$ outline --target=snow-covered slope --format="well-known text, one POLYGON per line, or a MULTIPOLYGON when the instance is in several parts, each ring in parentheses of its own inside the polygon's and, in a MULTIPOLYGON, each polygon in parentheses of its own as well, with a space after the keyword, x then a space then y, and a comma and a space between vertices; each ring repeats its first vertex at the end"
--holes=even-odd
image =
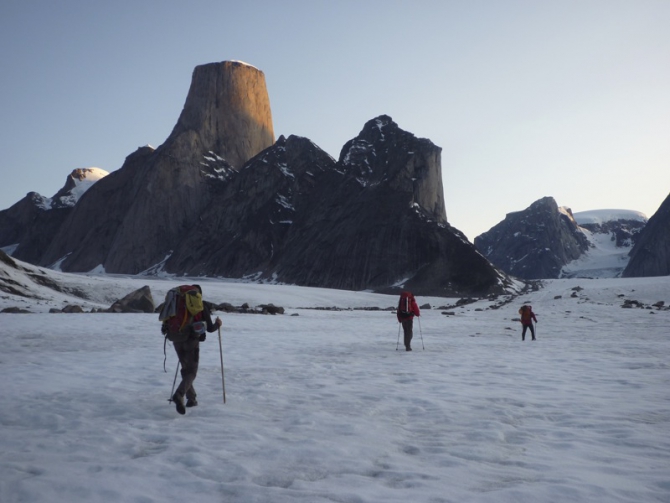
MULTIPOLYGON (((0 375, 5 378, 5 404, 0 409, 0 501, 7 503, 174 502, 225 503, 428 502, 507 503, 523 502, 630 503, 670 501, 668 470, 670 462, 668 367, 670 311, 650 307, 658 301, 670 302, 670 284, 666 278, 569 279, 544 281, 544 287, 501 306, 499 301, 483 300, 447 310, 425 309, 415 323, 414 352, 396 351, 399 329, 394 313, 364 310, 326 311, 303 307, 358 307, 395 305, 395 297, 369 293, 201 280, 206 298, 219 302, 274 303, 288 308, 285 316, 223 314, 221 354, 217 333, 209 334, 201 349, 197 387, 199 405, 180 417, 168 401, 177 363, 173 350, 168 346, 167 373, 163 373, 163 341, 156 314, 45 314, 45 305, 67 302, 106 303, 147 284, 146 278, 69 275, 43 271, 44 275, 78 294, 61 292, 27 280, 22 272, 2 262, 0 272, 30 288, 21 290, 37 299, 0 291, 0 308, 18 303, 36 314, 0 314, 0 375), (538 341, 521 343, 517 309, 529 301, 538 315, 538 341), (645 305, 650 308, 621 308, 626 300, 645 305)), ((151 281, 156 298, 177 281, 151 281)), ((418 298, 419 303, 453 304, 456 299, 418 298)))
POLYGON ((40 196, 42 198, 40 204, 43 209, 47 210, 60 207, 74 207, 75 205, 87 190, 95 183, 109 174, 107 171, 96 167, 74 169, 67 179, 65 186, 55 195, 51 198, 47 198, 40 196))
POLYGON ((582 256, 563 267, 560 277, 567 278, 577 277, 596 278, 610 278, 619 277, 628 263, 630 251, 633 245, 634 235, 647 223, 647 217, 641 212, 630 210, 603 209, 575 213, 572 215, 589 242, 589 249, 582 256))

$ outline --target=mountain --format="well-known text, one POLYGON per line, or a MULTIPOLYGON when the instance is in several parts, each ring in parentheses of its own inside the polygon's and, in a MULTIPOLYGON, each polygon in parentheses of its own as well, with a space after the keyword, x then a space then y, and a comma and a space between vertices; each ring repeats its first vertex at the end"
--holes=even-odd
POLYGON ((626 268, 623 272, 623 277, 670 276, 670 194, 669 194, 641 232, 630 254, 630 260, 626 268))
POLYGON ((475 244, 482 253, 506 273, 525 279, 543 279, 576 277, 603 278, 619 277, 628 263, 630 251, 647 222, 646 216, 638 211, 617 209, 594 210, 574 213, 567 207, 558 207, 553 198, 548 197, 537 201, 524 211, 509 214, 505 220, 475 239, 475 244))
POLYGON ((98 167, 74 169, 66 178, 64 186, 51 198, 47 198, 35 192, 30 192, 22 199, 8 209, 0 211, 0 246, 6 249, 15 257, 21 260, 34 263, 39 262, 42 253, 57 234, 62 224, 72 212, 74 207, 84 194, 98 181, 109 174, 98 167))
POLYGON ((308 139, 296 136, 280 137, 276 143, 249 161, 240 171, 229 178, 202 215, 195 230, 160 266, 165 272, 228 277, 245 277, 303 285, 358 290, 395 291, 403 287, 427 295, 488 293, 502 290, 507 279, 481 256, 460 232, 447 223, 441 176, 440 148, 403 130, 388 116, 381 116, 367 122, 358 136, 345 144, 337 162, 308 139))
POLYGON ((563 266, 582 255, 588 248, 588 240, 579 230, 570 210, 566 208, 559 208, 553 197, 544 197, 522 211, 509 213, 504 220, 486 232, 476 237, 474 243, 478 250, 495 265, 510 275, 525 279, 558 278, 563 266))
POLYGON ((47 266, 54 265, 65 271, 82 272, 101 267, 105 272, 136 274, 163 260, 167 253, 178 246, 206 208, 211 204, 217 181, 240 169, 249 158, 273 144, 274 138, 270 108, 264 74, 254 67, 238 62, 222 62, 195 67, 186 102, 176 125, 167 140, 159 148, 143 147, 127 157, 122 167, 92 187, 82 199, 40 259, 39 263, 47 266))
MULTIPOLYGON (((392 291, 407 287, 422 295, 480 295, 502 292, 511 281, 487 261, 464 236, 447 222, 441 174, 441 148, 402 129, 385 114, 367 122, 357 137, 344 144, 338 162, 306 138, 291 135, 274 141, 271 113, 263 72, 241 62, 223 62, 196 67, 184 108, 170 136, 159 148, 143 147, 128 156, 120 169, 95 182, 41 244, 33 247, 30 262, 68 272, 98 271, 125 274, 167 274, 245 278, 342 289, 392 291)), ((19 248, 25 248, 22 236, 13 235, 19 248)))

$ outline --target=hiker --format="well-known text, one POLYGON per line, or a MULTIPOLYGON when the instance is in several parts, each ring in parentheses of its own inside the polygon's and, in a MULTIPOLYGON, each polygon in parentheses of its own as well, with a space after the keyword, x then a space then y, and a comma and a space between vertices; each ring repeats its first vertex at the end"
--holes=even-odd
POLYGON ((535 334, 535 330, 533 324, 533 319, 537 324, 537 319, 534 312, 532 310, 532 306, 526 304, 521 307, 518 312, 521 316, 520 320, 523 327, 522 332, 522 341, 524 341, 526 332, 529 327, 532 337, 532 341, 536 340, 535 334))
POLYGON ((413 294, 407 290, 401 293, 397 310, 397 316, 398 322, 402 324, 404 336, 404 344, 407 351, 412 351, 411 345, 411 341, 413 337, 413 320, 414 316, 420 316, 420 311, 413 294))
POLYGON ((185 414, 185 407, 193 407, 198 405, 196 391, 193 384, 197 374, 199 361, 199 344, 206 340, 206 332, 213 332, 223 325, 219 317, 212 323, 210 308, 207 302, 202 301, 202 289, 198 284, 191 287, 179 287, 183 289, 196 289, 199 293, 202 309, 190 319, 190 323, 177 329, 177 332, 186 333, 185 337, 171 337, 174 329, 169 327, 168 323, 164 322, 162 332, 172 341, 180 363, 182 380, 172 397, 178 414, 185 414), (184 396, 187 400, 184 405, 184 396))

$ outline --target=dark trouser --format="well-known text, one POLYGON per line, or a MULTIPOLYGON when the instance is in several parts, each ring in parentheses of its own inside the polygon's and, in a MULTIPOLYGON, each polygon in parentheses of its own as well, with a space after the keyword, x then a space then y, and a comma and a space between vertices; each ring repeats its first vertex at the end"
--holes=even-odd
POLYGON ((173 344, 181 365, 181 372, 182 380, 175 392, 180 396, 185 396, 190 400, 195 400, 197 395, 193 383, 197 375, 199 360, 199 340, 190 340, 183 342, 174 342, 173 344))
POLYGON ((534 339, 535 341, 535 333, 533 324, 532 323, 527 325, 525 324, 523 324, 522 335, 522 341, 525 340, 525 335, 528 328, 530 329, 533 341, 534 339))
POLYGON ((413 317, 409 317, 411 318, 406 319, 401 322, 403 328, 404 338, 404 344, 407 350, 411 348, 411 341, 413 337, 413 317))

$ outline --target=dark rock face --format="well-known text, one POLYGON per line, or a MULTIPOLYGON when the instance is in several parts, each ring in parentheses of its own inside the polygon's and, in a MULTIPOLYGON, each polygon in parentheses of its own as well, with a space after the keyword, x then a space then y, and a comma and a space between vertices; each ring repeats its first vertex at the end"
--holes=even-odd
POLYGON ((38 261, 44 249, 56 233, 69 212, 68 210, 47 211, 46 206, 47 199, 35 192, 30 192, 22 199, 9 208, 0 212, 0 246, 5 247, 14 245, 17 247, 10 253, 18 259, 34 263, 38 261))
POLYGON ((622 275, 624 277, 670 276, 670 195, 668 195, 657 211, 649 220, 636 241, 635 245, 630 253, 630 260, 622 275))
POLYGON ((289 232, 284 250, 287 258, 276 264, 271 270, 280 277, 300 284, 357 290, 367 288, 383 291, 392 285, 403 284, 416 293, 442 295, 468 291, 483 292, 498 287, 498 274, 462 235, 447 223, 442 193, 440 149, 427 139, 419 139, 401 129, 386 115, 367 122, 360 134, 343 147, 335 170, 325 174, 325 180, 313 194, 309 212, 300 216, 289 232))
POLYGON ((204 210, 195 227, 177 247, 165 264, 167 272, 184 271, 192 275, 210 275, 230 277, 254 276, 260 278, 281 251, 288 231, 295 223, 296 214, 307 213, 311 204, 310 195, 326 173, 334 171, 335 163, 333 159, 306 138, 291 136, 287 139, 280 137, 277 143, 250 160, 239 173, 234 173, 225 181, 212 181, 213 202, 204 210))
POLYGON ((535 202, 525 210, 508 214, 504 220, 485 233, 475 238, 474 243, 478 250, 494 264, 507 273, 525 279, 558 278, 563 266, 577 258, 588 249, 588 241, 578 227, 569 211, 565 212, 560 211, 554 199, 549 196, 535 202))
POLYGON ((255 157, 225 183, 204 212, 197 228, 165 262, 167 272, 276 280, 296 284, 357 290, 368 289, 395 291, 391 285, 402 284, 420 294, 485 293, 502 289, 503 276, 480 255, 461 233, 447 224, 441 178, 440 148, 401 129, 386 115, 367 122, 359 136, 344 145, 338 163, 307 139, 293 136, 279 139, 275 145, 255 157))

